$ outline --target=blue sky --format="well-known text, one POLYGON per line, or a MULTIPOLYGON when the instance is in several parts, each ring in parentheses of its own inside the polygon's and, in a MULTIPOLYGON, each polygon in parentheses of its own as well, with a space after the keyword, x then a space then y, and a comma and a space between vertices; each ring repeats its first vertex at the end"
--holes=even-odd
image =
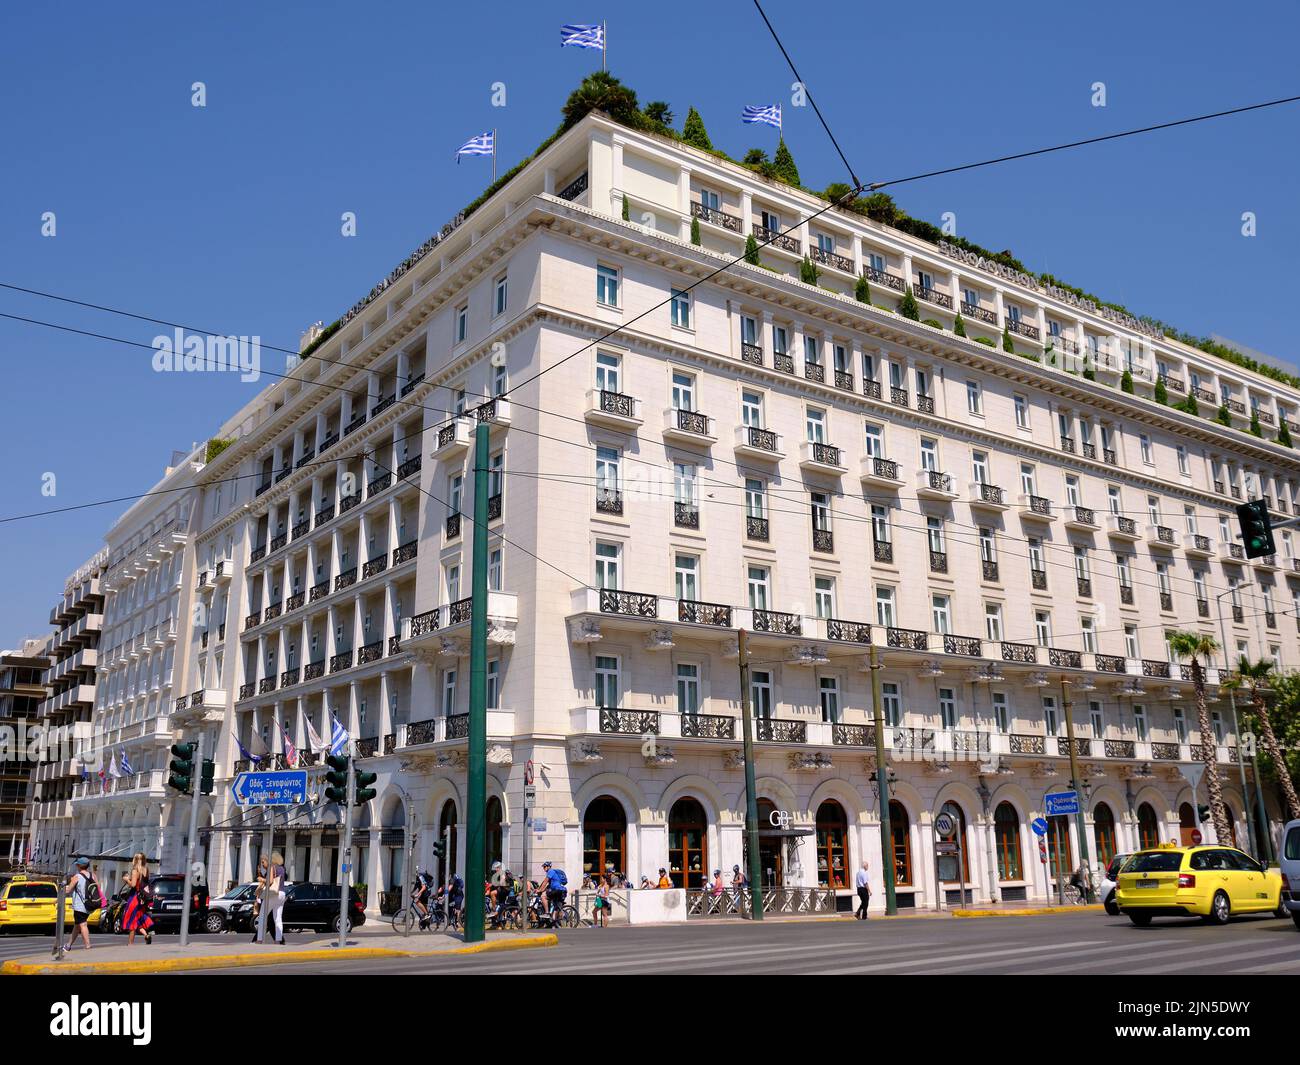
MULTIPOLYGON (((563 98, 599 61, 598 53, 558 47, 562 22, 609 20, 611 70, 647 100, 667 99, 679 118, 696 105, 715 143, 735 156, 772 138, 738 120, 742 105, 785 100, 786 137, 807 186, 848 179, 811 110, 789 107, 790 74, 751 4, 508 2, 463 7, 411 2, 228 3, 197 6, 142 0, 125 6, 73 2, 54 10, 7 10, 0 22, 0 280, 291 347, 310 321, 331 321, 488 183, 487 160, 452 161, 455 147, 485 128, 498 127, 502 170, 528 153, 556 127, 563 98), (340 236, 341 212, 357 212, 358 236, 340 236), (490 107, 492 82, 506 82, 507 107, 490 107), (192 82, 207 84, 207 107, 190 106, 192 82), (57 237, 41 236, 41 215, 56 213, 57 237)), ((1300 8, 1291 3, 1253 5, 1248 20, 1226 25, 1221 3, 1092 3, 1086 14, 1036 3, 892 5, 833 7, 769 0, 765 6, 861 179, 880 180, 1300 92, 1292 48, 1300 32, 1300 8), (1090 106, 1095 81, 1106 83, 1107 107, 1090 106)), ((902 186, 891 191, 908 212, 935 222, 952 210, 961 234, 993 250, 1010 248, 1029 266, 1198 334, 1217 333, 1294 363, 1299 218, 1294 201, 1300 106, 1293 105, 1120 142, 902 186), (1241 236, 1242 212, 1256 213, 1258 236, 1241 236)), ((0 517, 148 490, 174 450, 205 438, 258 387, 217 375, 153 373, 148 352, 0 319, 0 353, 5 375, 0 517), (56 474, 57 496, 41 495, 43 473, 56 474)), ((95 550, 125 503, 0 525, 0 647, 44 628, 66 574, 95 550)), ((158 328, 0 290, 0 312, 35 317, 149 343, 158 328)))

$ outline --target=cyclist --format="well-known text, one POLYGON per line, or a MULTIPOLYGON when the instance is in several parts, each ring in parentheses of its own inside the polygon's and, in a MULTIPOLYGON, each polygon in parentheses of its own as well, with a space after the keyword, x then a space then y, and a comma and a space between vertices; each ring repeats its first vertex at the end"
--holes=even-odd
POLYGON ((453 926, 457 924, 459 915, 463 909, 465 898, 465 885, 463 879, 457 874, 453 874, 446 888, 448 904, 447 920, 449 925, 453 926))
POLYGON ((545 861, 542 866, 546 879, 546 900, 548 916, 563 907, 567 894, 567 877, 563 870, 552 867, 551 861, 545 861))
POLYGON ((493 928, 504 925, 506 908, 510 900, 513 884, 513 877, 509 870, 504 870, 500 861, 495 861, 492 865, 485 887, 485 894, 493 928))
POLYGON ((1081 864, 1071 873, 1069 883, 1079 891, 1080 901, 1085 900, 1087 896, 1088 884, 1088 877, 1085 865, 1081 864))
POLYGON ((427 871, 422 873, 418 872, 412 890, 412 904, 419 915, 419 922, 421 930, 427 928, 429 917, 429 905, 432 877, 427 871))

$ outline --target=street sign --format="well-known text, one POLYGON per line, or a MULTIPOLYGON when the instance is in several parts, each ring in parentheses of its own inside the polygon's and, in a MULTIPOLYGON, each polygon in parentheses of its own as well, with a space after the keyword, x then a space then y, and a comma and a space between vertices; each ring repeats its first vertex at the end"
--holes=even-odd
POLYGON ((526 784, 524 790, 524 800, 526 809, 531 809, 535 806, 536 792, 536 786, 531 784, 526 784))
POLYGON ((953 835, 957 827, 955 818, 950 814, 945 811, 938 814, 934 822, 934 827, 937 834, 945 839, 953 835))
POLYGON ((1045 836, 1040 836, 1038 841, 1039 845, 1039 852, 1040 862, 1045 865, 1048 863, 1048 856, 1045 839, 1045 836))
POLYGON ((1078 792, 1073 791, 1066 791, 1045 796, 1046 804, 1046 812, 1048 816, 1061 816, 1079 814, 1078 792))
POLYGON ((954 854, 958 853, 959 847, 958 842, 951 840, 941 840, 936 842, 935 849, 937 854, 954 854))
POLYGON ((290 806, 305 803, 307 796, 307 774, 305 770, 290 770, 286 771, 246 772, 238 774, 230 787, 237 806, 290 806))
POLYGON ((534 832, 543 833, 547 830, 547 819, 543 818, 532 818, 532 827, 534 832))
POLYGON ((1205 766, 1203 762, 1191 762, 1187 763, 1180 763, 1179 768, 1181 773, 1188 782, 1192 790, 1194 795, 1205 770, 1205 766))
POLYGON ((1031 828, 1038 836, 1042 837, 1046 835, 1049 829, 1048 823, 1044 818, 1040 817, 1034 819, 1031 823, 1031 828))
POLYGON ((1202 844, 1203 840, 1203 836, 1199 829, 1193 829, 1190 834, 1191 841, 1194 846, 1198 846, 1202 844))

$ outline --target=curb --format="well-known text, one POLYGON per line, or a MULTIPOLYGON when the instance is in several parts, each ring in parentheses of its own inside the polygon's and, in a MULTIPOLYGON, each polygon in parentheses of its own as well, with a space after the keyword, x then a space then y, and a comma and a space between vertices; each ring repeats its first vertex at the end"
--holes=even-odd
POLYGON ((1100 904, 1083 904, 1085 905, 1032 907, 1019 909, 987 910, 971 909, 950 911, 950 915, 955 918, 971 918, 1031 916, 1101 911, 1105 908, 1100 904))
POLYGON ((0 965, 0 975, 115 974, 143 974, 239 967, 254 967, 315 961, 472 955, 490 952, 557 946, 558 938, 554 933, 524 938, 490 941, 442 950, 424 951, 384 948, 356 948, 303 950, 274 954, 241 954, 178 958, 173 959, 67 963, 54 961, 33 963, 10 960, 0 965))

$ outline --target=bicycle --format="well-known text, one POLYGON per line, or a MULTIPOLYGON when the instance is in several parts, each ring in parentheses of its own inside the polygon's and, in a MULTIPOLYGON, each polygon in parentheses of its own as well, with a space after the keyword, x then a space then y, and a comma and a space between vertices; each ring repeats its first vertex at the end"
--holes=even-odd
POLYGON ((417 929, 424 931, 440 931, 445 918, 441 902, 431 902, 427 907, 427 913, 422 914, 414 904, 408 908, 401 908, 393 915, 392 924, 395 931, 407 936, 417 929))
POLYGON ((546 911, 544 902, 535 895, 528 908, 528 924, 530 928, 576 928, 581 921, 576 907, 567 903, 553 911, 546 911))
POLYGON ((1082 905, 1085 900, 1084 894, 1076 884, 1071 883, 1064 885, 1062 891, 1062 897, 1066 905, 1082 905))

